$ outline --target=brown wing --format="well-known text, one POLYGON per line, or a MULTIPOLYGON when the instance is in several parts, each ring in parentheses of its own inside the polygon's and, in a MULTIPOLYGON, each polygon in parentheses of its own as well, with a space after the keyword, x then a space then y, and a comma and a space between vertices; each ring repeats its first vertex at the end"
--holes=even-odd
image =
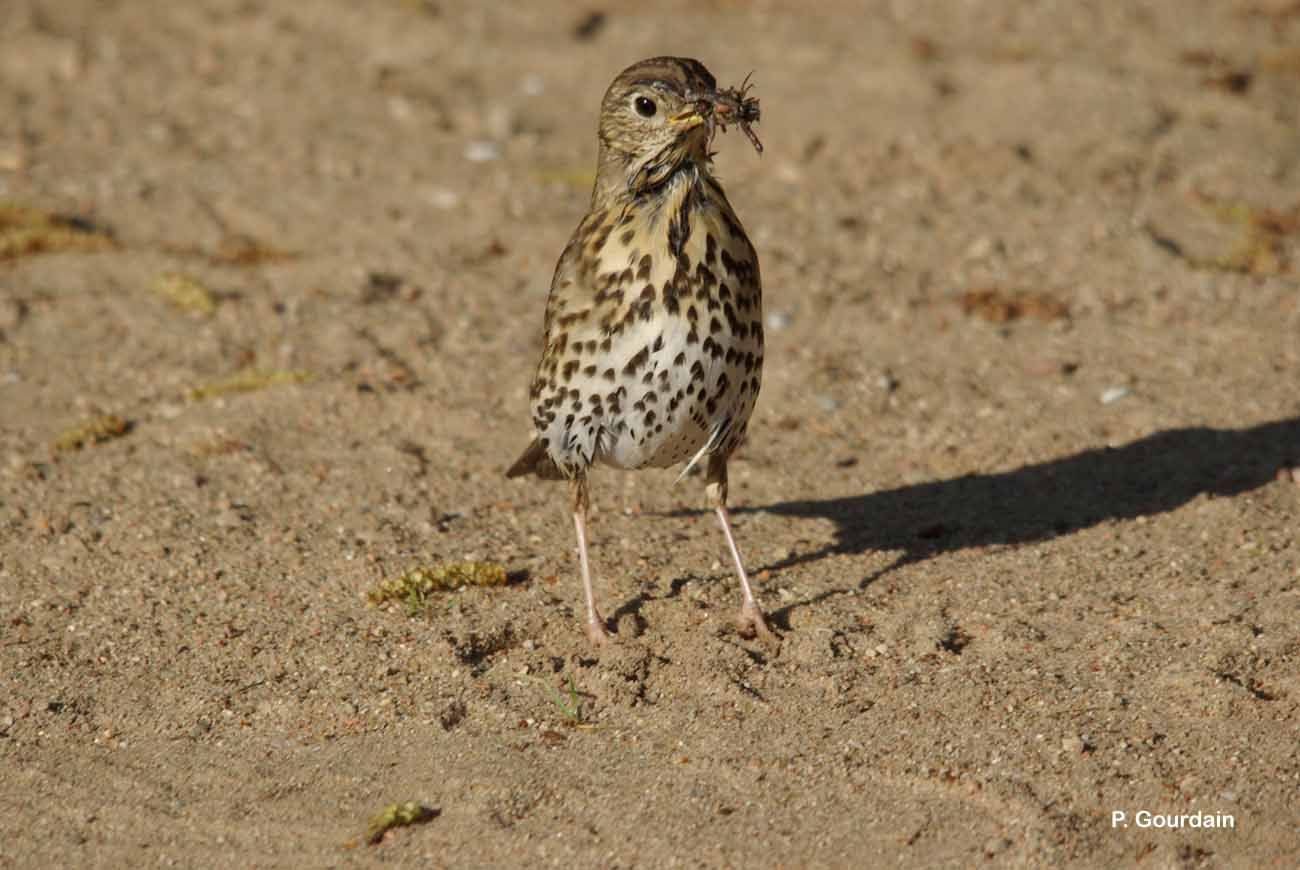
MULTIPOLYGON (((575 231, 557 263, 546 305, 543 327, 543 351, 530 388, 533 418, 536 425, 542 410, 539 405, 549 387, 555 384, 560 360, 567 346, 567 326, 574 317, 585 319, 594 301, 594 295, 589 288, 590 276, 584 273, 583 252, 591 240, 593 229, 600 226, 604 213, 587 214, 575 231)), ((544 479, 560 479, 565 476, 550 457, 540 441, 536 437, 506 472, 508 478, 534 474, 544 479)))
POLYGON ((621 217, 602 208, 588 214, 578 226, 558 262, 554 274, 545 312, 543 352, 530 392, 534 405, 535 420, 540 412, 536 405, 548 388, 555 388, 558 368, 570 347, 571 332, 583 329, 582 324, 592 325, 595 310, 609 301, 606 296, 616 276, 606 276, 606 280, 597 281, 598 254, 621 217))
POLYGON ((550 457, 540 440, 535 438, 506 472, 506 478, 514 478, 530 474, 534 474, 541 478, 550 480, 563 479, 565 475, 550 457))

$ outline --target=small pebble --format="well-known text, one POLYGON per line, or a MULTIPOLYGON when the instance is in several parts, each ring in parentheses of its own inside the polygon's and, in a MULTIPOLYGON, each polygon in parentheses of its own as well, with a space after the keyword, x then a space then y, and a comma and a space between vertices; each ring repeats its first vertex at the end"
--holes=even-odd
POLYGON ((415 114, 415 110, 410 100, 399 95, 391 95, 387 102, 387 106, 390 116, 395 120, 401 122, 406 122, 411 121, 415 114))
POLYGON ((1012 845, 1012 841, 1006 838, 994 838, 989 840, 984 844, 983 851, 986 857, 993 857, 1006 850, 1012 845))
POLYGON ((766 324, 768 329, 774 332, 779 332, 789 327, 792 322, 792 317, 788 312, 780 311, 774 311, 769 313, 766 319, 766 324))
POLYGON ((987 237, 980 237, 973 241, 968 247, 965 253, 966 259, 976 261, 985 259, 994 250, 994 244, 993 240, 987 237))
POLYGON ((1129 388, 1125 387, 1111 387, 1102 392, 1100 398, 1101 404, 1110 404, 1120 400, 1128 396, 1131 392, 1129 388))
POLYGON ((424 197, 431 205, 441 210, 449 210, 459 205, 461 198, 459 194, 454 191, 444 188, 431 188, 425 192, 424 197))
POLYGON ((465 150, 465 159, 476 163, 493 161, 500 158, 500 148, 495 142, 484 140, 476 140, 467 143, 465 150))
POLYGON ((539 74, 535 73, 529 73, 522 79, 520 87, 524 94, 531 97, 539 96, 545 92, 545 85, 543 77, 539 74))
POLYGON ((815 399, 820 409, 824 412, 830 413, 839 409, 841 404, 838 400, 832 397, 824 395, 818 395, 815 399))

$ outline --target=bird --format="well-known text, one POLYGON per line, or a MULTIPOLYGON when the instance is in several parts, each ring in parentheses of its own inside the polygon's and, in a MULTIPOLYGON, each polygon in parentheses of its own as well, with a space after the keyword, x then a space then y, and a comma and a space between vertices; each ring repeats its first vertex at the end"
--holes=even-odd
POLYGON ((640 61, 620 72, 604 93, 599 114, 597 170, 589 208, 558 259, 545 308, 542 355, 529 391, 534 437, 506 474, 510 479, 531 474, 545 480, 567 480, 586 604, 586 634, 599 647, 612 639, 595 602, 588 550, 589 471, 596 463, 629 470, 686 464, 677 480, 702 467, 707 502, 717 517, 741 587, 742 599, 736 622, 741 635, 779 644, 756 598, 734 537, 727 507, 728 460, 742 442, 760 390, 764 352, 760 271, 757 253, 712 170, 714 132, 738 124, 760 155, 763 147, 749 125, 759 119, 758 99, 748 96, 749 78, 739 88, 719 89, 713 75, 697 59, 663 56, 640 61))

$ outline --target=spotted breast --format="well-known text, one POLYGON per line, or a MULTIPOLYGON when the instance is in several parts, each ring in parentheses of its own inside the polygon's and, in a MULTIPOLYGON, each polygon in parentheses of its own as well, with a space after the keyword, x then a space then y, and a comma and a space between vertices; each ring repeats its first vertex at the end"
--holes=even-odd
POLYGON ((583 468, 597 461, 622 468, 666 467, 714 453, 730 454, 741 441, 760 388, 763 345, 760 278, 756 254, 719 184, 700 167, 674 174, 657 196, 590 213, 576 231, 556 269, 546 321, 547 348, 531 389, 534 426, 550 457, 561 470, 583 468))

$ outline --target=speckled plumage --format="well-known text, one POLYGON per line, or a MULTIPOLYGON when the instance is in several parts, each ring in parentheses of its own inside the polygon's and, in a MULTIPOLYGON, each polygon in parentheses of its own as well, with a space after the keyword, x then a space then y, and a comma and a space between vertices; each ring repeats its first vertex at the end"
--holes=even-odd
POLYGON ((543 352, 530 392, 535 439, 507 474, 571 480, 584 581, 588 592, 588 629, 594 641, 603 641, 606 632, 592 601, 585 543, 586 473, 595 462, 626 469, 705 462, 707 490, 733 552, 745 595, 743 627, 772 638, 748 586, 726 516, 726 461, 742 440, 760 388, 763 351, 760 278, 757 255, 717 180, 712 177, 709 147, 715 126, 758 111, 756 100, 739 101, 742 91, 718 91, 712 75, 696 60, 657 57, 631 66, 612 82, 601 105, 599 167, 590 207, 558 261, 546 307, 543 352))

